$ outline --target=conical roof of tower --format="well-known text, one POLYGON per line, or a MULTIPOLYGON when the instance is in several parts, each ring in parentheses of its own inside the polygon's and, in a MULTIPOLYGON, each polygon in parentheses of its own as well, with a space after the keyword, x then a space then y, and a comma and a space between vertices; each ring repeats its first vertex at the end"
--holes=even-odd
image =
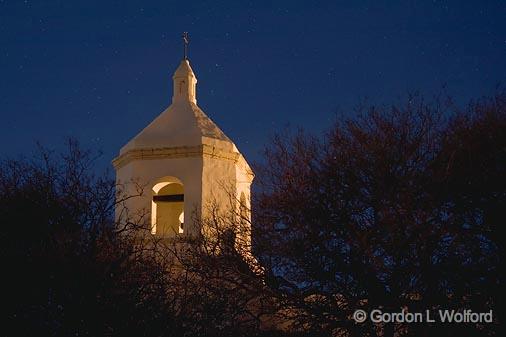
POLYGON ((239 152, 234 144, 212 120, 200 109, 196 103, 196 84, 197 80, 188 60, 184 59, 181 63, 173 75, 174 90, 173 103, 121 149, 120 154, 136 149, 150 149, 172 147, 188 147, 201 145, 203 144, 212 146, 228 152, 239 152))
POLYGON ((173 78, 180 77, 188 76, 192 76, 195 77, 195 75, 191 66, 188 59, 183 59, 178 67, 175 72, 173 76, 173 78))

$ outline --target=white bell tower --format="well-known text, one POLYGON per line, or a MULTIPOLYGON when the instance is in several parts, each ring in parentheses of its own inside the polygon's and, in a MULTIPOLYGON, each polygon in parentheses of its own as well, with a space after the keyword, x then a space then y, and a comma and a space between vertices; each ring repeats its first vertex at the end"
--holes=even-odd
POLYGON ((152 234, 164 237, 172 237, 180 235, 195 235, 203 231, 199 226, 199 220, 209 215, 209 205, 212 203, 224 211, 233 207, 237 212, 241 205, 250 208, 250 188, 254 175, 249 165, 233 143, 196 104, 196 86, 197 80, 187 57, 187 35, 184 35, 185 47, 184 57, 173 76, 173 89, 172 104, 121 149, 118 157, 113 160, 118 186, 122 186, 123 196, 133 196, 117 206, 116 217, 118 221, 139 220, 149 223, 152 234))

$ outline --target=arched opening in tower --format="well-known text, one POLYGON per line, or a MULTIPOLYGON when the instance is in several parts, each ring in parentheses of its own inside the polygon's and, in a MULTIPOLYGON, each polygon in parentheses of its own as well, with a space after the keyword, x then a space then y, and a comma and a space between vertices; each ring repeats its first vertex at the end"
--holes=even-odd
POLYGON ((163 181, 158 183, 153 186, 153 193, 151 219, 152 233, 164 237, 173 237, 184 232, 184 188, 182 183, 174 181, 176 179, 167 179, 170 181, 163 181))

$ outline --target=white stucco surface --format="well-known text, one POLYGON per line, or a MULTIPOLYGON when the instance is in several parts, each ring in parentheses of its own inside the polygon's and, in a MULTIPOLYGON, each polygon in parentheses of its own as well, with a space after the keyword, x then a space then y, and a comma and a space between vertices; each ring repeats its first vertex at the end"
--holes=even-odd
POLYGON ((173 78, 174 90, 172 100, 172 104, 121 149, 118 157, 113 160, 118 185, 123 187, 124 195, 136 195, 140 185, 144 187, 142 195, 128 199, 122 204, 118 205, 116 212, 119 222, 143 213, 143 221, 151 221, 150 215, 154 193, 153 186, 161 181, 174 178, 180 181, 184 187, 185 234, 194 235, 202 230, 190 220, 192 216, 205 217, 208 212, 207 205, 211 202, 217 202, 223 211, 231 207, 237 209, 238 205, 230 200, 239 200, 241 193, 245 194, 248 206, 250 199, 250 187, 254 176, 248 164, 234 144, 206 114, 196 105, 196 87, 197 79, 187 59, 183 60, 175 72, 173 78))

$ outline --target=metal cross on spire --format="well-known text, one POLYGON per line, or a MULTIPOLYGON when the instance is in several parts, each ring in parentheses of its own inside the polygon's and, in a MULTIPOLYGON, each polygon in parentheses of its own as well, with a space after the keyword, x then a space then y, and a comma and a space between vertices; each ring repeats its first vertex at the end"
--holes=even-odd
POLYGON ((184 49, 183 50, 183 59, 186 60, 188 59, 188 51, 189 37, 188 32, 183 32, 182 36, 183 40, 184 49))

